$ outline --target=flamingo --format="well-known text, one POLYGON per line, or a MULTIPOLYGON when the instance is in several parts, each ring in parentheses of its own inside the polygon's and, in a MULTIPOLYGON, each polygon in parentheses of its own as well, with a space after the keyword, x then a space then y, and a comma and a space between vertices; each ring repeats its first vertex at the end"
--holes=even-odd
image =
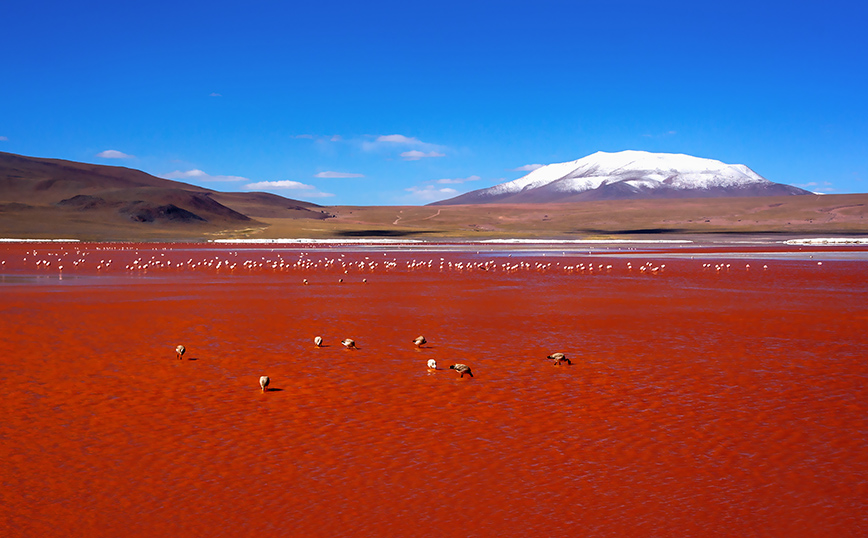
POLYGON ((437 369, 437 364, 435 359, 429 359, 427 362, 428 369, 435 370, 437 369))
POLYGON ((182 357, 186 350, 184 346, 183 345, 179 345, 176 347, 176 351, 178 360, 182 360, 182 357))
POLYGON ((354 340, 347 338, 348 339, 344 339, 341 343, 348 349, 358 349, 354 341, 354 340))
POLYGON ((259 382, 260 380, 260 384, 262 391, 262 392, 266 392, 268 386, 270 382, 270 378, 267 376, 261 376, 259 382))
POLYGON ((413 343, 418 347, 422 347, 425 343, 426 345, 427 341, 425 337, 421 335, 419 336, 413 340, 413 343))
POLYGON ((314 341, 316 347, 322 347, 322 344, 323 340, 321 336, 316 336, 313 341, 314 341))
POLYGON ((547 358, 553 361, 555 365, 559 365, 564 364, 571 365, 571 361, 566 357, 564 353, 558 352, 551 355, 550 354, 547 358))
POLYGON ((459 364, 453 364, 448 368, 455 370, 461 374, 462 379, 465 373, 473 377, 470 367, 464 364, 457 363, 459 364))

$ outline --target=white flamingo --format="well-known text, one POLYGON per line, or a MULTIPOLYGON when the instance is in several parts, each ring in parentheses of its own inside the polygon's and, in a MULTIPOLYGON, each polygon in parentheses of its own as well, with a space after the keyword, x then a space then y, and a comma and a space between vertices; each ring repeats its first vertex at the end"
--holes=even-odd
POLYGON ((262 391, 262 392, 266 392, 268 386, 270 382, 270 378, 267 376, 261 376, 259 382, 260 380, 260 384, 262 391))

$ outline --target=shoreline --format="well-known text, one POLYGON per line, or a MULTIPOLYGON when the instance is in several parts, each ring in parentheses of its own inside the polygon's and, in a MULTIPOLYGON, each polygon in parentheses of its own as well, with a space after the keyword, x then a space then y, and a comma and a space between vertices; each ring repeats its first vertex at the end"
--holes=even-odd
POLYGON ((141 240, 137 239, 117 240, 97 240, 93 241, 69 238, 0 238, 0 244, 29 243, 108 243, 175 244, 227 244, 255 245, 262 244, 293 245, 306 244, 339 245, 438 245, 445 244, 468 245, 603 245, 690 245, 713 244, 777 244, 803 246, 808 245, 815 246, 868 245, 868 237, 831 236, 827 237, 795 237, 787 239, 772 239, 764 235, 758 235, 753 238, 734 239, 723 237, 702 241, 697 238, 646 239, 574 239, 524 238, 470 239, 445 237, 434 239, 344 238, 254 238, 182 240, 141 240))

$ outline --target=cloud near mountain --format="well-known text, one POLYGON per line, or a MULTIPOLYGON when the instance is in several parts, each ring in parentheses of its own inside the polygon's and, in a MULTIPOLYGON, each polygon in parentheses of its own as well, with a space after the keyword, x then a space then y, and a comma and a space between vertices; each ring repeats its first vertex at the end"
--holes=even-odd
POLYGON ((136 156, 127 154, 117 150, 109 149, 96 154, 96 157, 107 159, 131 159, 136 156))
POLYGON ((248 178, 240 176, 222 175, 211 175, 199 169, 194 169, 186 171, 181 171, 177 170, 164 175, 165 178, 170 179, 184 180, 185 179, 194 179, 198 181, 232 182, 239 182, 250 181, 248 178))

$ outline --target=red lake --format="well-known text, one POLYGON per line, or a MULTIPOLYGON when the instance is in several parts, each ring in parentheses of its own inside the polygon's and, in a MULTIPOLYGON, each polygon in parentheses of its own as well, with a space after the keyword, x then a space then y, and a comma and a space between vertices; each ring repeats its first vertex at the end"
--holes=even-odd
POLYGON ((4 243, 0 245, 0 384, 2 388, 0 522, 3 536, 300 536, 547 537, 570 536, 865 536, 868 532, 868 247, 646 245, 513 247, 507 245, 4 243), (556 366, 546 356, 563 351, 573 364, 556 366), (473 378, 448 369, 454 362, 471 366, 473 378), (259 376, 270 376, 270 391, 260 391, 259 376), (343 338, 354 338, 359 349, 344 349, 343 338), (411 341, 421 334, 429 341, 419 349, 411 341), (178 343, 187 347, 180 361, 174 351, 178 343))

